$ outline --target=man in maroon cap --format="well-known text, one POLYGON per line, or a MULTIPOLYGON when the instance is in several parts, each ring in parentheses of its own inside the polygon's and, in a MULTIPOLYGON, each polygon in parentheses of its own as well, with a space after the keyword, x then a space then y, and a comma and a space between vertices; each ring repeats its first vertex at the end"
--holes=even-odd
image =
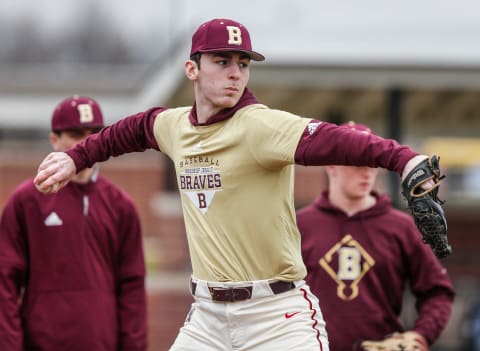
POLYGON ((249 33, 244 25, 230 19, 216 18, 201 25, 193 35, 190 56, 184 66, 186 77, 192 82, 195 100, 193 106, 170 108, 156 107, 121 120, 66 152, 50 153, 41 164, 34 180, 41 192, 53 193, 63 186, 79 171, 111 156, 154 148, 168 155, 174 164, 181 197, 192 267, 191 290, 195 302, 171 350, 211 351, 226 350, 329 350, 324 321, 316 298, 305 283, 306 269, 301 257, 299 232, 296 225, 293 198, 294 165, 348 164, 384 167, 405 175, 428 156, 418 154, 407 146, 372 135, 360 135, 344 128, 269 108, 261 104, 247 88, 251 60, 262 61, 264 56, 253 50, 249 33))
MULTIPOLYGON (((124 192, 99 175, 98 166, 82 170, 60 191, 51 197, 38 192, 31 179, 22 183, 11 195, 3 211, 0 224, 0 350, 11 351, 35 350, 42 351, 111 351, 116 350, 143 351, 147 350, 145 270, 140 223, 134 203, 124 192)), ((61 102, 54 111, 51 123, 50 143, 55 151, 64 151, 72 147, 88 136, 97 132, 105 125, 99 105, 92 98, 75 96, 61 102)))
MULTIPOLYGON (((330 165, 326 169, 329 181, 328 188, 315 202, 297 212, 297 222, 302 238, 302 254, 307 270, 306 280, 315 295, 320 299, 332 350, 341 351, 364 350, 400 350, 398 345, 402 344, 405 350, 426 351, 440 335, 450 316, 454 291, 446 270, 435 256, 429 246, 422 242, 422 238, 410 216, 392 206, 389 196, 373 190, 378 172, 378 168, 330 165), (400 321, 404 291, 408 285, 415 299, 418 314, 412 329, 407 331, 400 321)), ((372 134, 371 129, 364 125, 350 122, 342 126, 360 133, 372 134)))

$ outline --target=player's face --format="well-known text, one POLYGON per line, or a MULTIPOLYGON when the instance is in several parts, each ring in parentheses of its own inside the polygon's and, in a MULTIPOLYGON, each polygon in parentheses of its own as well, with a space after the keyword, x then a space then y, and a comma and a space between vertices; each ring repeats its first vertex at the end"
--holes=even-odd
POLYGON ((62 131, 59 135, 51 132, 50 139, 52 146, 55 151, 65 151, 74 146, 90 135, 98 131, 93 129, 87 128, 84 129, 68 130, 62 131))
POLYGON ((197 105, 202 105, 216 112, 220 111, 221 109, 233 107, 239 100, 243 93, 249 79, 249 69, 250 59, 248 55, 238 52, 218 52, 214 53, 202 53, 200 60, 200 67, 196 72, 194 79, 196 84, 195 91, 195 98, 197 105))
POLYGON ((332 166, 330 173, 330 181, 332 182, 332 186, 337 186, 344 196, 352 200, 359 200, 369 195, 375 183, 376 177, 378 173, 378 168, 347 166, 332 166))

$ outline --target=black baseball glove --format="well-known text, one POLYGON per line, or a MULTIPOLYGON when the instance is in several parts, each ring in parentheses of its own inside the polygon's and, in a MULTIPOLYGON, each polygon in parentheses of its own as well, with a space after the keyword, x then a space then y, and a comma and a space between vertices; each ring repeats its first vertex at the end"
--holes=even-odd
POLYGON ((421 234, 424 242, 430 245, 435 255, 439 258, 443 258, 449 255, 452 251, 451 247, 448 243, 447 232, 447 224, 444 212, 441 206, 445 202, 438 198, 438 193, 440 182, 445 176, 440 174, 439 159, 436 155, 419 163, 405 178, 402 182, 402 193, 406 200, 410 211, 421 234), (434 186, 426 190, 422 188, 423 184, 430 180, 433 180, 434 186))

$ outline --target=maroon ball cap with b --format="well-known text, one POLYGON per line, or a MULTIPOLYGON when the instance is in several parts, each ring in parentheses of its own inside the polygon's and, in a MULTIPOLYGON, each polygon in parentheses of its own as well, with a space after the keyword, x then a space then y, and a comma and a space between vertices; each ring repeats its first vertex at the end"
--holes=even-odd
POLYGON ((89 97, 79 96, 75 95, 64 100, 58 104, 53 113, 51 121, 51 130, 57 132, 70 129, 97 128, 99 129, 104 127, 104 122, 102 113, 99 105, 96 101, 89 97))
POLYGON ((202 24, 198 28, 192 37, 192 45, 190 55, 191 56, 197 53, 227 51, 239 51, 248 54, 252 60, 259 61, 265 60, 265 57, 259 53, 252 50, 250 35, 246 27, 239 23, 230 19, 216 18, 202 24))

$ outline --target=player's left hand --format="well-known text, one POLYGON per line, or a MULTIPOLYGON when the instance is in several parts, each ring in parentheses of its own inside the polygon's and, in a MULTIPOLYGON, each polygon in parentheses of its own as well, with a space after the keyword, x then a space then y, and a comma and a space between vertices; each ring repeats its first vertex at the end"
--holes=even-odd
POLYGON ((33 181, 35 185, 40 192, 47 193, 55 193, 63 187, 73 178, 76 173, 76 167, 72 159, 65 152, 52 152, 42 161, 38 168, 37 174, 33 181))
MULTIPOLYGON (((403 181, 410 172, 418 165, 424 160, 429 158, 429 156, 425 155, 417 155, 409 160, 405 166, 403 172, 402 170, 401 180, 403 181)), ((424 190, 428 190, 436 184, 434 182, 430 180, 430 181, 423 183, 422 186, 424 190)))
POLYGON ((442 206, 445 202, 437 198, 441 180, 446 177, 440 173, 439 158, 435 155, 430 158, 422 161, 411 170, 402 181, 402 194, 407 202, 408 208, 414 219, 415 223, 421 234, 424 242, 430 245, 435 255, 441 259, 451 254, 452 249, 448 242, 447 233, 447 223, 444 211, 442 206), (433 186, 425 184, 433 182, 433 186))
POLYGON ((366 351, 428 351, 428 344, 423 336, 418 333, 414 331, 408 331, 403 333, 394 333, 386 337, 385 339, 376 341, 370 340, 366 340, 361 343, 361 350, 366 351))

